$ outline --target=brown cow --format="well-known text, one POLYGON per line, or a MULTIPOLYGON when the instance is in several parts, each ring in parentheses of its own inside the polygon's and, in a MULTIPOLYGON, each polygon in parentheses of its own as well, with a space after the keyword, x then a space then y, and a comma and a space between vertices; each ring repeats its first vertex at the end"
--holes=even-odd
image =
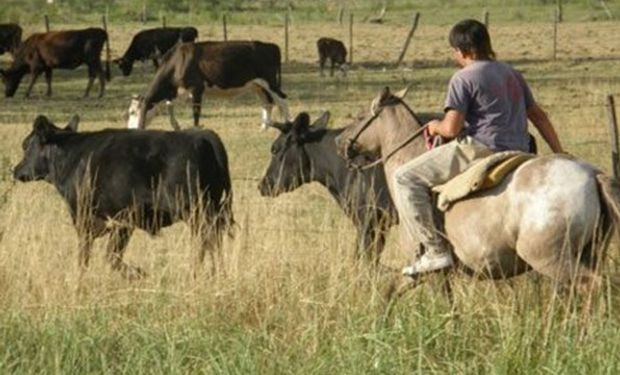
POLYGON ((22 33, 22 29, 19 25, 10 23, 11 24, 0 24, 0 55, 7 52, 14 54, 21 42, 22 33))
POLYGON ((319 56, 320 74, 322 77, 325 64, 328 58, 330 59, 330 76, 333 76, 334 72, 334 67, 338 65, 344 76, 345 76, 348 68, 346 61, 347 51, 344 45, 341 41, 332 38, 322 37, 317 42, 317 47, 319 56))
MULTIPOLYGON (((87 28, 89 29, 58 31, 33 34, 24 41, 16 52, 14 60, 10 68, 6 70, 0 70, 0 74, 5 85, 5 97, 13 97, 23 77, 29 72, 31 73, 31 80, 25 96, 29 97, 34 84, 39 76, 44 72, 47 83, 47 96, 51 96, 51 89, 52 69, 56 68, 65 69, 74 69, 83 64, 88 65, 88 75, 89 79, 84 96, 88 96, 96 76, 99 76, 100 86, 99 97, 102 97, 105 89, 104 76, 101 59, 101 51, 104 43, 108 38, 107 34, 102 28, 87 28)), ((109 62, 106 60, 106 74, 109 78, 109 62)))
POLYGON ((220 42, 180 43, 165 55, 158 71, 147 89, 138 111, 129 114, 128 127, 144 129, 152 116, 148 113, 154 110, 154 106, 163 101, 171 101, 177 97, 180 92, 189 92, 192 96, 194 125, 199 126, 202 96, 234 97, 247 92, 255 92, 262 101, 262 124, 264 129, 271 124, 271 112, 274 104, 278 106, 280 113, 285 120, 289 119, 288 107, 286 103, 286 96, 281 90, 280 84, 281 68, 281 56, 279 47, 275 44, 256 41, 226 41, 220 42))

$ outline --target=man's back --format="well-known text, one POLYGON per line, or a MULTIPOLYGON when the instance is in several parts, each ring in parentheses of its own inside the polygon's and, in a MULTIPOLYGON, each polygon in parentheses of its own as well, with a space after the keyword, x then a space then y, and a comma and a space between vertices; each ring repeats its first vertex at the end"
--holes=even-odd
POLYGON ((451 79, 445 108, 451 108, 465 113, 466 128, 465 134, 471 136, 496 151, 509 150, 529 151, 529 140, 527 130, 527 108, 534 104, 534 99, 522 76, 507 64, 491 60, 480 60, 469 65, 456 73, 451 79))

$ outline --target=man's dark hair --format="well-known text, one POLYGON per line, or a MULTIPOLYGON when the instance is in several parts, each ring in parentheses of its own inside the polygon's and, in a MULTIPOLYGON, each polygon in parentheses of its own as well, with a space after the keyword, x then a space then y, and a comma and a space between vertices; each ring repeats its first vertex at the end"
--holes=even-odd
POLYGON ((495 53, 492 48, 489 34, 487 29, 484 24, 476 20, 470 19, 466 19, 456 24, 451 30, 449 36, 449 42, 452 47, 460 50, 464 53, 472 55, 475 59, 482 60, 495 60, 495 53))

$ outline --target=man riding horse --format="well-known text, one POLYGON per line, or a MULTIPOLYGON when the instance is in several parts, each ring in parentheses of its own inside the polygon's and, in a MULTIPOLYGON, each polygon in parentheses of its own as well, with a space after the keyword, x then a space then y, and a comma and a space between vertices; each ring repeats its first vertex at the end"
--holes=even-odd
POLYGON ((529 138, 527 130, 527 119, 532 122, 553 152, 560 154, 563 150, 555 131, 545 112, 538 106, 523 76, 507 64, 495 60, 488 31, 483 24, 475 20, 465 20, 456 24, 450 32, 449 41, 454 51, 454 59, 461 69, 453 75, 450 81, 444 109, 445 113, 443 119, 430 121, 427 125, 429 135, 455 139, 421 155, 399 167, 394 174, 394 202, 403 226, 403 244, 410 244, 419 241, 426 251, 411 266, 403 268, 403 274, 412 277, 422 273, 429 272, 452 266, 454 262, 447 242, 435 225, 431 195, 431 188, 446 182, 465 170, 477 161, 495 152, 511 150, 528 152, 529 148, 529 138))

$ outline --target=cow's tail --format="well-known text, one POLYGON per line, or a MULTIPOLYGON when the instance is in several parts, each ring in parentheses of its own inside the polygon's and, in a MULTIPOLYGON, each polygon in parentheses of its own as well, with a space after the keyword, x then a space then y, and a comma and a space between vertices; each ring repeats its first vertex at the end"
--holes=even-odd
POLYGON ((283 64, 279 63, 276 78, 276 87, 274 88, 274 92, 283 99, 287 99, 287 94, 283 93, 281 89, 282 65, 283 64))
POLYGON ((222 179, 222 196, 219 203, 218 213, 215 225, 219 233, 226 231, 229 237, 233 236, 235 222, 233 212, 233 193, 227 153, 223 143, 216 132, 210 131, 212 135, 212 146, 215 151, 216 162, 220 172, 219 174, 222 179))

